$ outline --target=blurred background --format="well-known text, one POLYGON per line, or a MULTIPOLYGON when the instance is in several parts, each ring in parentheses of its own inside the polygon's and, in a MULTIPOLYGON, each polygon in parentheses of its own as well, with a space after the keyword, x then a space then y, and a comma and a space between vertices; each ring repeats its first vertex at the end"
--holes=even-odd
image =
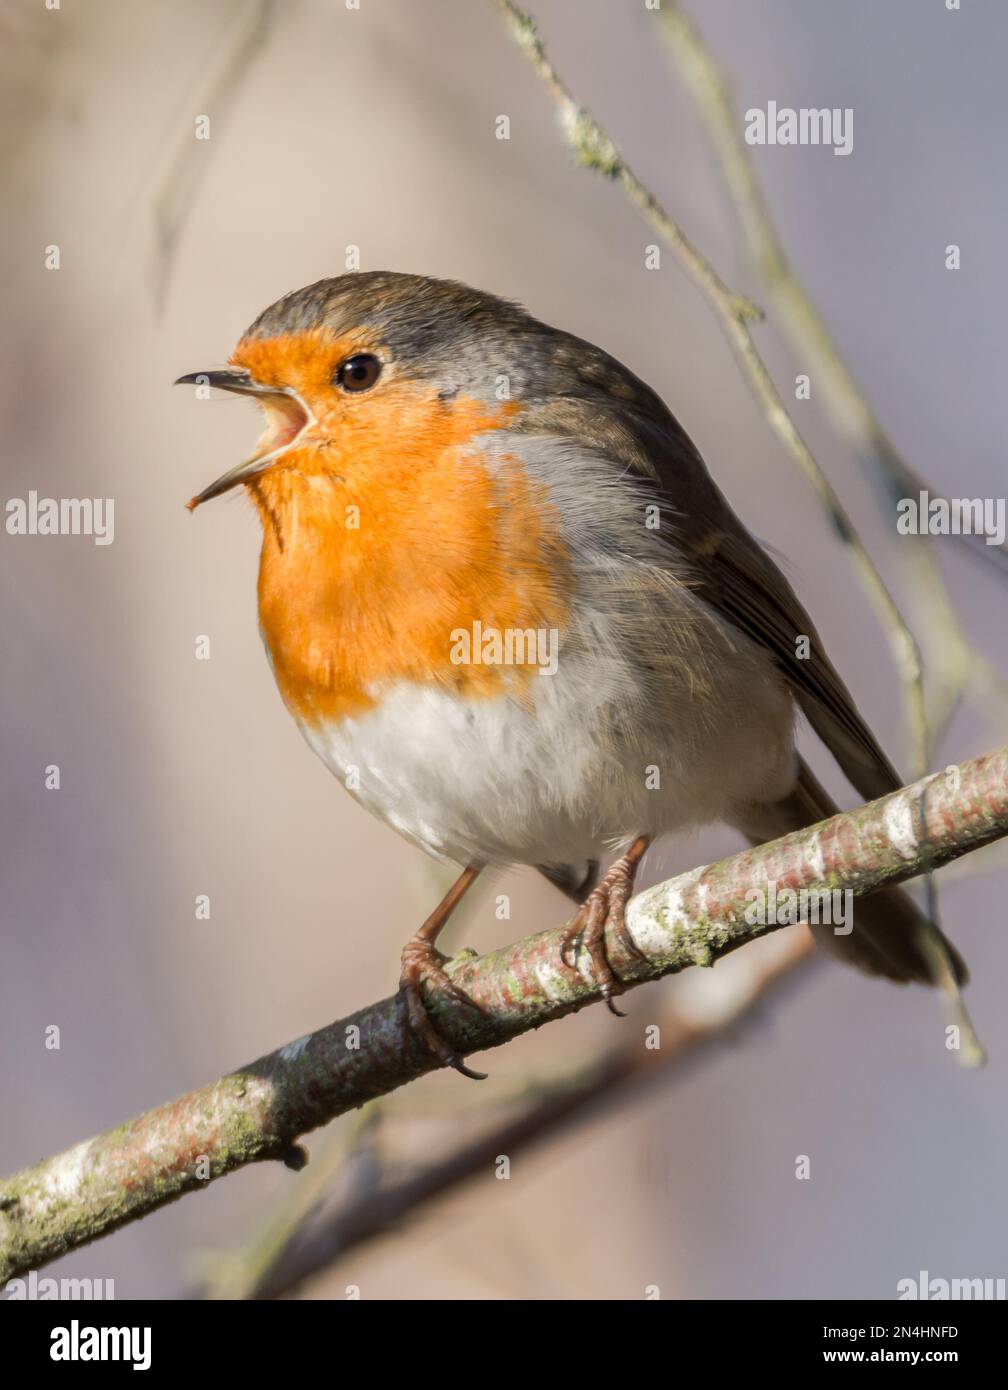
MULTIPOLYGON (((3 928, 0 955, 0 1172, 66 1147, 393 990, 401 945, 439 895, 445 873, 350 801, 304 744, 275 691, 255 625, 258 523, 241 495, 189 516, 182 502, 246 452, 260 429, 248 404, 170 389, 178 374, 223 363, 244 326, 285 291, 343 271, 352 244, 363 267, 454 277, 520 300, 535 314, 605 346, 665 396, 749 526, 776 550, 884 745, 909 774, 906 718, 886 639, 814 497, 761 418, 709 308, 665 250, 659 271, 645 270, 644 247, 655 240, 615 186, 574 165, 556 129, 553 105, 490 4, 463 0, 297 0, 277 5, 189 0, 7 0, 0 9, 3 75, 4 496, 114 497, 115 541, 0 535, 3 928), (210 141, 193 139, 198 115, 210 115, 210 141), (61 790, 44 789, 48 764, 60 765, 61 790), (196 895, 210 895, 210 921, 195 919, 196 895), (510 141, 494 138, 498 115, 510 116, 510 141), (60 246, 60 270, 44 268, 48 245, 60 246)), ((946 926, 973 966, 970 1006, 991 1058, 985 1071, 964 1073, 947 1054, 937 1001, 824 964, 688 1071, 514 1159, 507 1182, 487 1171, 400 1227, 358 1247, 301 1290, 306 1297, 462 1298, 639 1298, 652 1285, 665 1297, 893 1297, 900 1278, 1008 1275, 1002 1160, 1008 1142, 1005 863, 995 851, 954 872, 943 899, 946 926), (810 1156, 811 1180, 795 1180, 796 1156, 810 1156)), ((940 0, 707 0, 689 7, 734 77, 738 104, 853 107, 854 154, 811 148, 757 148, 754 159, 794 260, 899 447, 935 486, 956 496, 1003 496, 1004 88, 1008 9, 992 0, 949 12, 940 0), (944 269, 950 242, 962 246, 962 270, 944 269)), ((556 67, 731 284, 762 299, 696 115, 641 0, 536 0, 533 7, 556 67)), ((398 1166, 431 1161, 492 1118, 500 1102, 598 1057, 687 997, 693 1008, 731 964, 635 991, 624 1023, 595 1008, 483 1058, 492 1079, 479 1088, 452 1074, 426 1078, 383 1104, 398 1166)), ((117 1296, 177 1297, 205 1268, 201 1251, 237 1251, 302 1179, 276 1165, 239 1173, 54 1266, 49 1273, 114 1279, 117 1296)), ((795 359, 771 319, 756 335, 800 426, 901 598, 909 596, 894 525, 813 399, 793 402, 795 359)), ((481 884, 447 933, 448 946, 485 949, 563 920, 567 903, 530 870, 481 884), (496 893, 511 895, 511 921, 494 919, 496 893)), ((965 632, 1005 671, 1004 580, 955 541, 934 541, 965 632)), ((1002 743, 1005 708, 973 700, 962 705, 934 760, 937 767, 1002 743)), ((719 827, 651 853, 648 881, 741 847, 734 833, 719 827)), ((845 806, 855 798, 804 740, 845 806)), ((936 635, 912 607, 925 646, 936 635)))

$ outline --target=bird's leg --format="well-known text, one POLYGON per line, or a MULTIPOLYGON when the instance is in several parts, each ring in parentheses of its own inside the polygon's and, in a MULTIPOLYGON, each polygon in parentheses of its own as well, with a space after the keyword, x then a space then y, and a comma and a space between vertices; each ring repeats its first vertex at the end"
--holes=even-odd
POLYGON ((637 870, 650 842, 649 837, 641 836, 636 839, 624 855, 611 866, 585 900, 567 929, 560 953, 566 964, 576 969, 578 956, 582 948, 587 952, 595 980, 600 986, 608 1007, 612 1013, 622 1017, 623 1013, 613 1004, 613 996, 623 992, 624 986, 614 972, 606 951, 605 936, 607 928, 611 928, 614 936, 629 954, 643 959, 626 926, 625 909, 632 893, 637 870))
POLYGON ((471 1079, 486 1079, 486 1074, 470 1069, 439 1034, 424 1005, 421 989, 424 982, 432 980, 457 1000, 473 1008, 479 1008, 451 979, 443 968, 444 956, 436 950, 436 940, 458 903, 478 876, 481 865, 466 867, 423 924, 403 948, 399 989, 405 1000, 409 1025, 413 1032, 444 1065, 451 1066, 471 1079))

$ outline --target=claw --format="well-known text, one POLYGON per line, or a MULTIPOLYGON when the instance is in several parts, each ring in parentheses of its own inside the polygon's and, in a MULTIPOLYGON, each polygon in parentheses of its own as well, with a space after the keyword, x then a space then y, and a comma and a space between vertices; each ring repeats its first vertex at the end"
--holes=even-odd
POLYGON ((462 1075, 474 1080, 487 1079, 487 1074, 468 1067, 464 1061, 438 1032, 424 1004, 421 991, 423 983, 434 980, 440 988, 458 1002, 478 1012, 483 1012, 445 972, 440 955, 432 945, 416 935, 407 944, 403 951, 400 991, 405 1000, 409 1025, 412 1032, 444 1066, 452 1067, 462 1075))
POLYGON ((604 987, 602 992, 609 1012, 616 1017, 623 1018, 627 1017, 627 1013, 617 1007, 613 1001, 612 990, 604 987))
POLYGON ((578 958, 582 949, 587 951, 592 967, 592 974, 610 1012, 617 1017, 626 1017, 626 1013, 615 1006, 613 997, 623 992, 624 987, 612 967, 606 946, 607 928, 629 955, 642 960, 644 956, 630 935, 625 922, 625 910, 631 894, 637 869, 649 842, 645 837, 639 837, 623 857, 614 863, 585 900, 567 929, 560 951, 561 960, 567 967, 576 971, 578 958))
POLYGON ((468 1067, 460 1057, 454 1056, 449 1063, 456 1071, 466 1078, 478 1081, 488 1079, 489 1074, 468 1067))

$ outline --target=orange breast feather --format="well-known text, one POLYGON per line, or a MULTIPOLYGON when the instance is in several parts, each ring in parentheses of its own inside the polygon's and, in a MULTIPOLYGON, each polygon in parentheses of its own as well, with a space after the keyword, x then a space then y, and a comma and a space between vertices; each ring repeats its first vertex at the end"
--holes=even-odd
POLYGON ((484 629, 558 628, 561 633, 571 596, 570 565, 546 491, 526 475, 517 457, 490 468, 474 440, 481 432, 505 426, 518 407, 508 402, 493 408, 473 399, 442 400, 415 383, 392 381, 385 388, 379 409, 344 416, 329 429, 323 419, 317 435, 250 486, 264 529, 258 589, 260 622, 282 696, 294 715, 311 725, 363 711, 375 702, 384 683, 403 680, 427 682, 477 698, 523 688, 531 668, 452 663, 452 632, 481 623, 484 629))

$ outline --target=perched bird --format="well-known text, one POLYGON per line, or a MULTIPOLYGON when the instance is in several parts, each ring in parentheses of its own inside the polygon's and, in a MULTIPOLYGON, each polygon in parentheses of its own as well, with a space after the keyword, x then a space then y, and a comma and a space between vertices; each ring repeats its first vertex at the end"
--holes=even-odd
MULTIPOLYGON (((436 1031, 422 1003, 421 984, 435 974, 452 990, 435 945, 439 930, 482 866, 533 864, 582 903, 568 930, 565 963, 573 969, 582 950, 609 1003, 622 990, 604 948, 607 926, 632 948, 623 916, 638 865, 649 843, 668 832, 722 819, 758 843, 835 814, 835 806, 795 750, 795 718, 803 713, 862 798, 873 799, 901 785, 784 576, 729 507, 688 436, 654 391, 599 347, 533 319, 518 305, 459 284, 404 273, 345 274, 290 293, 260 315, 237 344, 228 368, 180 377, 253 397, 265 411, 268 426, 256 453, 191 499, 190 508, 243 484, 260 515, 263 537, 258 586, 260 628, 280 694, 308 743, 360 802, 415 844, 463 869, 450 893, 405 946, 401 982, 413 1027, 440 1059, 474 1076, 436 1031), (624 852, 597 882, 596 860, 607 849, 624 852)), ((813 927, 822 946, 863 970, 902 982, 967 977, 959 955, 903 892, 887 888, 861 904, 849 936, 813 927)))

